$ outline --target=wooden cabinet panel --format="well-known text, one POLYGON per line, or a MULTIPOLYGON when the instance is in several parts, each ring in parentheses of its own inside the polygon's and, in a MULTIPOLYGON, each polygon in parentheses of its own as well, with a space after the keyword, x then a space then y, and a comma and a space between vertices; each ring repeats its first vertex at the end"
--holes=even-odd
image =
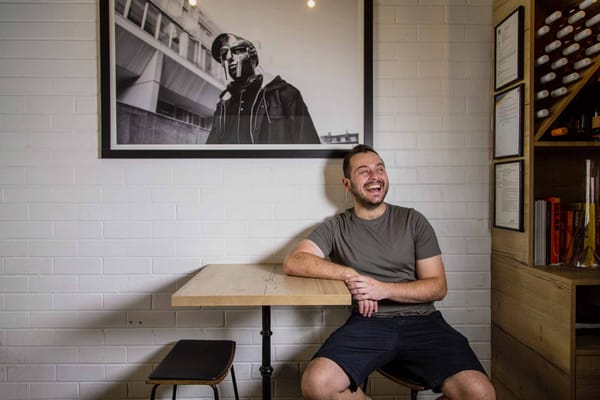
POLYGON ((534 350, 546 355, 547 360, 555 365, 566 373, 571 372, 571 357, 573 344, 571 340, 571 322, 572 316, 571 309, 573 292, 569 286, 558 280, 553 280, 549 277, 543 279, 531 268, 516 265, 509 259, 499 256, 493 256, 492 271, 492 316, 493 322, 506 331, 511 333, 517 340, 534 350))
POLYGON ((576 361, 576 400, 591 400, 600 399, 600 355, 595 356, 577 356, 576 361))
POLYGON ((543 358, 538 352, 532 350, 501 329, 496 325, 492 325, 492 370, 493 382, 497 391, 497 398, 502 400, 513 399, 541 400, 556 399, 570 399, 569 390, 570 375, 564 371, 558 368, 552 363, 543 358))

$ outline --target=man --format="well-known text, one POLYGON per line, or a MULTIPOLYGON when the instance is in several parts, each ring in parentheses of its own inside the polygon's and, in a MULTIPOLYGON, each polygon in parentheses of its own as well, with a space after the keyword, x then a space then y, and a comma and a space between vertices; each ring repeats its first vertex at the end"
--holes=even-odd
POLYGON ((299 91, 278 76, 263 87, 263 76, 256 72, 259 62, 255 46, 246 39, 230 33, 223 33, 216 37, 212 45, 212 57, 221 63, 230 82, 226 89, 222 92, 214 114, 213 124, 207 140, 207 144, 319 144, 320 140, 306 106, 299 91))
POLYGON ((329 337, 304 371, 301 386, 304 399, 366 399, 360 387, 370 373, 377 368, 392 362, 408 374, 419 379, 444 395, 439 399, 482 400, 495 400, 494 389, 464 336, 449 326, 432 304, 447 294, 447 284, 437 239, 429 222, 415 210, 392 205, 384 202, 389 186, 385 165, 375 150, 365 145, 357 145, 345 157, 343 163, 343 186, 353 195, 354 207, 322 223, 290 252, 284 262, 284 271, 291 275, 343 280, 352 295, 355 308, 346 323, 329 337))

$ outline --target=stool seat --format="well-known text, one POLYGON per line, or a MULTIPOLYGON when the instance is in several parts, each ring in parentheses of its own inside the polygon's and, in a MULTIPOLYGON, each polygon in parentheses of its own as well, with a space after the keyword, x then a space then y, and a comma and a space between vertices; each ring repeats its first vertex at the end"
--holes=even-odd
POLYGON ((377 369, 380 374, 396 383, 415 391, 424 391, 430 389, 427 385, 423 383, 417 378, 400 369, 397 365, 391 363, 377 369))
POLYGON ((215 399, 218 399, 218 391, 216 385, 222 381, 231 370, 235 398, 238 399, 237 386, 233 366, 233 361, 235 354, 236 342, 228 340, 179 340, 166 356, 152 372, 146 380, 146 384, 154 384, 151 395, 152 400, 159 384, 173 384, 173 399, 175 399, 177 385, 209 385, 213 388, 215 399))

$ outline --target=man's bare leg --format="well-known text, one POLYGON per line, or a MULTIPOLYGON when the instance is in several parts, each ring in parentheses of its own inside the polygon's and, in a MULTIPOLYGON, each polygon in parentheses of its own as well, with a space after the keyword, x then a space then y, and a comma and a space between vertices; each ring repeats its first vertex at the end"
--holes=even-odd
POLYGON ((302 392, 304 400, 370 400, 360 388, 354 392, 349 391, 350 380, 344 371, 338 364, 327 358, 320 357, 311 361, 303 373, 301 385, 302 392))
POLYGON ((444 396, 440 399, 459 400, 495 400, 495 391, 490 381, 486 375, 478 371, 472 370, 465 370, 449 377, 443 382, 440 388, 444 396))

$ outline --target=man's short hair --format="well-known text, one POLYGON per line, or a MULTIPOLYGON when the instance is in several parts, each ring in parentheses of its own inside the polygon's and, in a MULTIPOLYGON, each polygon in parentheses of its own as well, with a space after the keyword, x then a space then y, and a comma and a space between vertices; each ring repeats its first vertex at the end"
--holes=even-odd
POLYGON ((355 146, 344 156, 343 163, 343 172, 345 178, 350 178, 351 173, 351 169, 350 165, 351 159, 354 155, 361 153, 366 153, 371 152, 375 154, 379 157, 379 155, 371 146, 364 144, 360 144, 355 146))

